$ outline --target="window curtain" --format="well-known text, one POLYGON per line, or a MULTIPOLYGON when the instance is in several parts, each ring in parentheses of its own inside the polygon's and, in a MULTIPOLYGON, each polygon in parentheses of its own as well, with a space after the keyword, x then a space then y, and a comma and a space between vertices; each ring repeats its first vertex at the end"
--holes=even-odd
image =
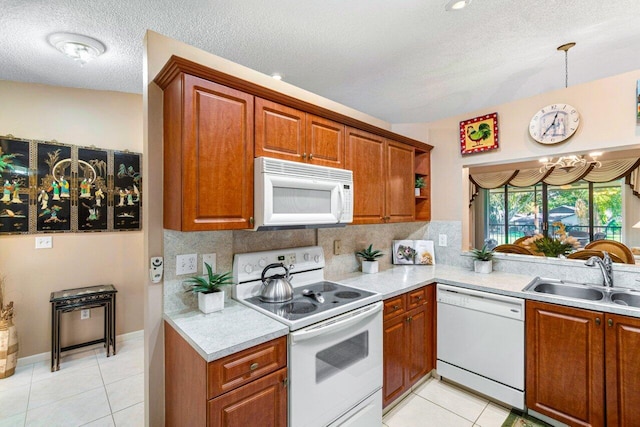
POLYGON ((471 197, 470 203, 472 203, 481 188, 492 189, 508 185, 519 187, 528 187, 543 182, 550 185, 566 185, 583 179, 589 182, 600 183, 613 181, 626 176, 625 182, 633 189, 633 194, 640 198, 640 159, 621 159, 601 162, 601 166, 597 169, 592 165, 587 165, 580 167, 575 167, 568 171, 553 168, 549 170, 531 169, 468 175, 472 184, 470 193, 471 197))

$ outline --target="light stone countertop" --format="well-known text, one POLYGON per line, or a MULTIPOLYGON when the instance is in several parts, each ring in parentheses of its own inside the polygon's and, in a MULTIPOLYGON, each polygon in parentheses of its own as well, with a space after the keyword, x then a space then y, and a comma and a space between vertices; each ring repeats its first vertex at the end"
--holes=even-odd
POLYGON ((164 319, 209 363, 223 357, 288 334, 290 329, 285 325, 234 300, 226 300, 223 311, 205 314, 196 309, 164 314, 164 319))
MULTIPOLYGON (((436 282, 481 291, 579 308, 624 315, 640 318, 640 309, 607 303, 579 300, 553 295, 521 291, 536 278, 529 275, 522 275, 495 271, 489 274, 476 273, 471 270, 458 267, 444 265, 428 266, 402 266, 398 265, 375 274, 351 273, 335 281, 351 286, 380 293, 383 300, 399 295, 428 284, 436 282)), ((614 288, 614 290, 625 290, 622 288, 614 288)))

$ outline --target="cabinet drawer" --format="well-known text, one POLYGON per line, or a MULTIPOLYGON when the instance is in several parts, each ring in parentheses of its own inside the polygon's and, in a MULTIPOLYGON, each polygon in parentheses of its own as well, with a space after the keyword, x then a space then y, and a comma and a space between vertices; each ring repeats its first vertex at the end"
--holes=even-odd
POLYGON ((405 301, 405 295, 399 295, 401 296, 394 297, 384 301, 384 307, 383 320, 390 319, 402 314, 406 312, 405 301))
POLYGON ((407 311, 412 309, 420 306, 427 303, 427 289, 428 288, 424 287, 410 292, 407 295, 408 302, 407 303, 408 306, 407 311))
POLYGON ((231 355, 208 364, 208 379, 207 383, 208 397, 210 399, 286 366, 287 357, 286 352, 286 336, 231 355))

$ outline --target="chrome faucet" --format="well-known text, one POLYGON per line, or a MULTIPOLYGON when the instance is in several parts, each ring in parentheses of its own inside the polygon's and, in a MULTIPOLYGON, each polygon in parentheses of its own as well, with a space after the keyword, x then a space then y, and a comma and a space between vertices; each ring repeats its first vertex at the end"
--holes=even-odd
POLYGON ((593 256, 588 259, 585 263, 586 266, 593 267, 597 265, 599 266, 603 275, 604 282, 604 286, 609 287, 613 287, 613 280, 612 261, 607 251, 603 251, 603 259, 597 256, 593 256))

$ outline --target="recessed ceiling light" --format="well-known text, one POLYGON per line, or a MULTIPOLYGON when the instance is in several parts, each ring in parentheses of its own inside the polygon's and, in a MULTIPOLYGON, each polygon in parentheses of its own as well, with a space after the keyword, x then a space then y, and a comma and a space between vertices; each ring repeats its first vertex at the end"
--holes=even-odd
POLYGON ((69 33, 53 33, 48 38, 49 43, 58 50, 70 58, 78 62, 82 65, 96 58, 105 52, 105 46, 99 41, 90 37, 82 35, 69 33))
POLYGON ((449 0, 445 6, 445 10, 447 11, 451 11, 460 10, 464 8, 470 4, 472 0, 449 0))
POLYGON ((270 76, 273 76, 271 77, 277 80, 282 80, 283 76, 279 73, 274 73, 270 76))

